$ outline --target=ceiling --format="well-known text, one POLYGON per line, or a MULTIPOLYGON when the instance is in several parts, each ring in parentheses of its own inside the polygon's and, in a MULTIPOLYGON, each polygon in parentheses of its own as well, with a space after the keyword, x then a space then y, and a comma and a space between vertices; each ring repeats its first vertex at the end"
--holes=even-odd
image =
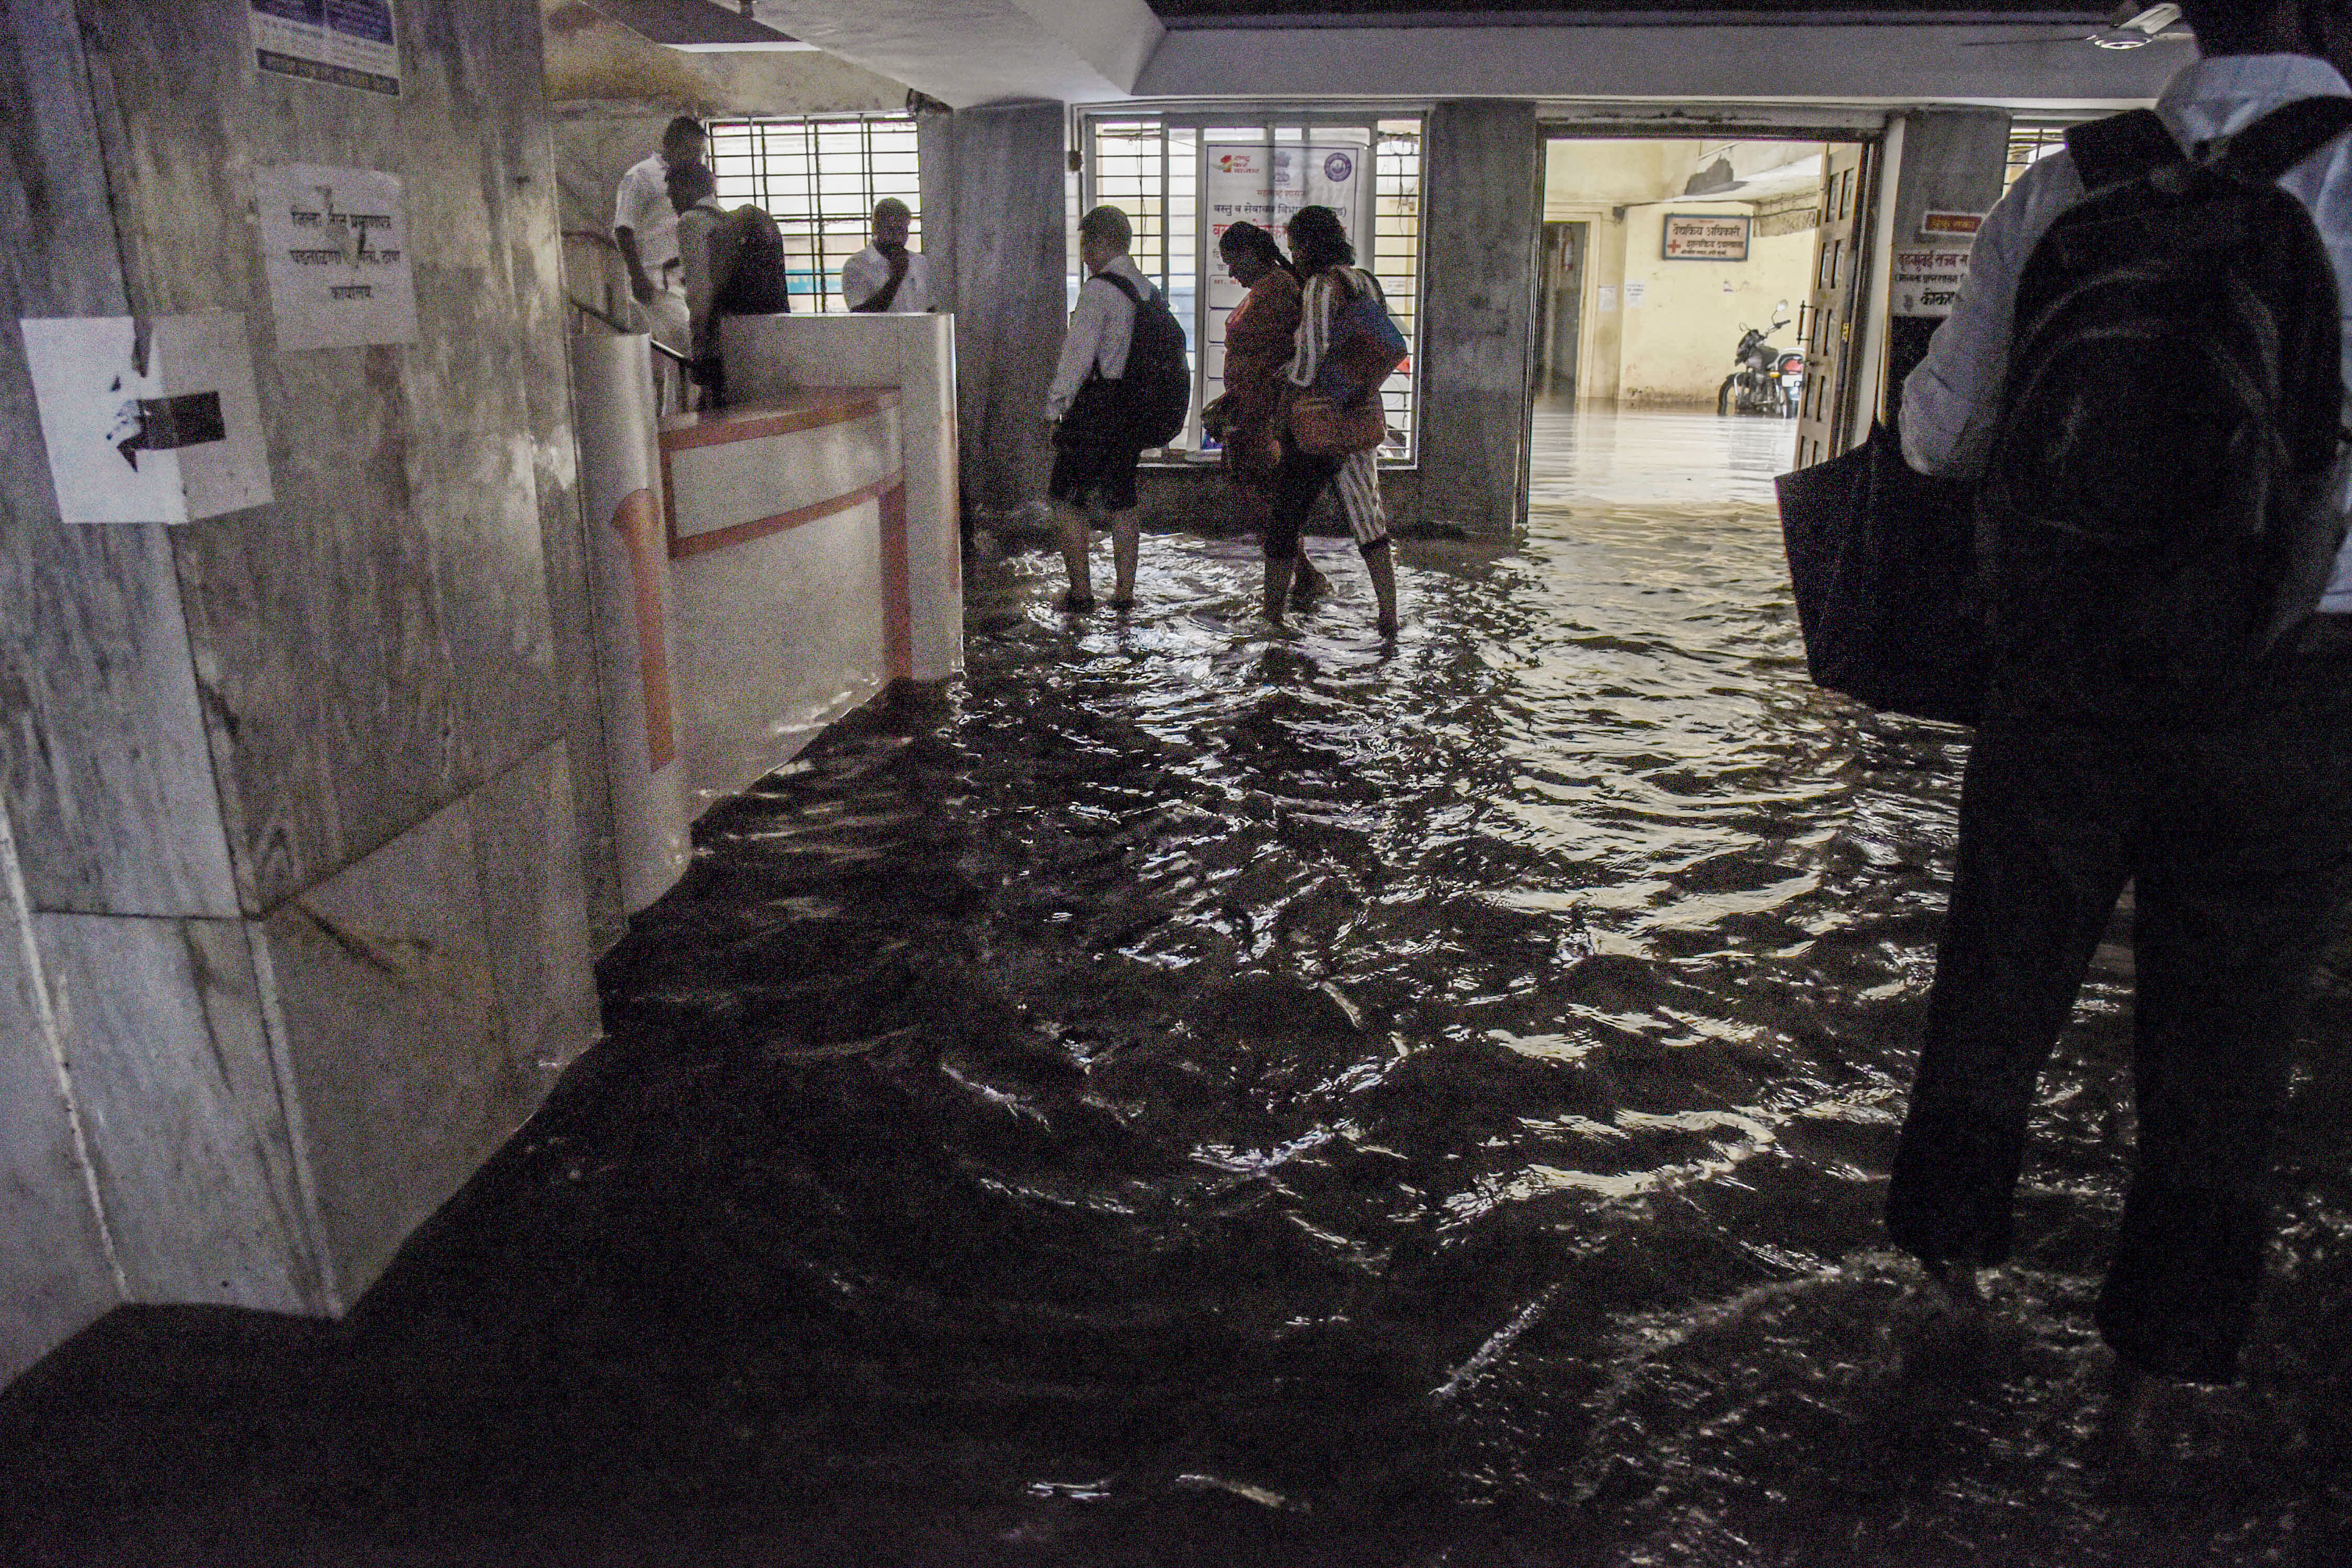
POLYGON ((1872 0, 1463 0, 1458 5, 1415 0, 1147 0, 1152 10, 1171 30, 1194 27, 1353 26, 1406 26, 1525 25, 1609 25, 1735 23, 1743 25, 2040 23, 2099 24, 2114 16, 2114 5, 2051 4, 2051 0, 1918 0, 1895 6, 1872 0))

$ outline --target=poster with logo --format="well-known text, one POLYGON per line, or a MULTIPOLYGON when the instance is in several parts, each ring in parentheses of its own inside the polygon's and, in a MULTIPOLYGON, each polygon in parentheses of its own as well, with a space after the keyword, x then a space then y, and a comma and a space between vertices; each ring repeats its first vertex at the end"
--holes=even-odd
POLYGON ((1326 205, 1339 215, 1362 261, 1370 262, 1371 236, 1372 148, 1367 143, 1274 143, 1256 142, 1207 144, 1204 196, 1208 245, 1207 324, 1202 336, 1208 396, 1213 397, 1223 389, 1223 321, 1246 294, 1217 259, 1217 240, 1233 223, 1244 220, 1269 229, 1286 252, 1289 216, 1305 205, 1326 205))
POLYGON ((248 0, 251 32, 259 70, 396 97, 400 92, 400 67, 393 0, 248 0))
POLYGON ((261 166, 255 171, 256 200, 280 352, 412 342, 419 336, 412 261, 408 250, 403 183, 399 177, 374 171, 306 165, 261 166))

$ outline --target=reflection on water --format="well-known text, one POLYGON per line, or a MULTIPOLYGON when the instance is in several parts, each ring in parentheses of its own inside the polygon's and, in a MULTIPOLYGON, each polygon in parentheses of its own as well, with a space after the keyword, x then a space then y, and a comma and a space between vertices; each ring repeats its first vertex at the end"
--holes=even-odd
POLYGON ((2351 1219, 2340 1083, 2305 1084, 2286 1153, 2298 1179, 2249 1400, 2151 1468, 2109 1458, 2104 1357, 2086 1321, 2129 1129, 2126 982, 2103 968, 2050 1078, 2022 1205, 2024 1244, 1980 1343, 1937 1329, 1876 1217, 1951 853, 1961 732, 1864 714, 1807 686, 1769 489, 1794 438, 1784 421, 1544 412, 1525 548, 1405 550, 1403 638, 1382 649, 1351 551, 1317 541, 1343 593, 1278 634, 1253 618, 1258 563, 1245 543, 1148 537, 1136 615, 1056 616, 1056 559, 982 563, 972 572, 970 679, 926 707, 857 724, 707 826, 699 869, 607 966, 629 1051, 613 1070, 594 1159, 543 1150, 537 1214, 577 1216, 579 1366, 662 1361, 682 1409, 581 1441, 698 1475, 749 1522, 785 1515, 864 1562, 1107 1563, 2113 1563, 2344 1560, 2351 1219))

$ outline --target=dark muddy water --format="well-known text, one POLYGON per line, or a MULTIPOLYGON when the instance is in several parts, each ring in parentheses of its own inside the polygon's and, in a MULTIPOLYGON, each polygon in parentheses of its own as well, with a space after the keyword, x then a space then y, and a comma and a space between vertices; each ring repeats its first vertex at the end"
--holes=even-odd
POLYGON ((703 873, 614 966, 638 1025, 674 1042, 647 1081, 726 1110, 709 1177, 751 1241, 738 1266, 791 1277, 793 1330, 772 1352, 809 1399, 788 1450, 824 1471, 810 1505, 891 1561, 1774 1563, 2335 1560, 2344 1535, 2347 1189, 2340 1085, 2306 1083, 2287 1158, 2298 1181, 2251 1398, 2192 1426, 2156 1468, 2111 1456, 2105 1356, 2086 1321, 2128 1137, 2128 956, 2111 944, 2050 1080, 2023 1208, 2029 1239, 1980 1344, 1939 1331, 1875 1217, 1939 921, 1964 734, 1863 713, 1807 686, 1769 491, 1790 443, 1785 424, 1549 411, 1542 421, 1529 539, 1516 553, 1408 550, 1402 644, 1381 648, 1351 552, 1324 544, 1343 595, 1279 635, 1252 619, 1257 563, 1245 543, 1150 538, 1135 616, 1056 616, 1052 558, 982 564, 971 586, 971 677, 932 709, 851 732, 710 827, 703 873))
POLYGON ((367 1416, 320 1439, 308 1561, 1108 1564, 2109 1564, 2352 1562, 2352 1221, 2346 982, 2331 974, 2283 1155, 2293 1186, 2246 1397, 2206 1411, 2158 1458, 2122 1457, 2089 1310, 2128 1142, 2128 957, 2110 945, 2045 1086, 2016 1265, 1995 1277, 1990 1322, 1972 1337, 1935 1320, 1876 1218, 1940 914, 1964 735, 1865 714, 1807 686, 1769 492, 1790 442, 1780 422, 1545 413, 1525 548, 1408 547, 1401 571, 1406 631, 1384 650, 1350 550, 1316 542, 1343 592, 1280 634, 1254 619, 1259 564, 1247 543, 1147 535, 1137 613, 1059 617, 1053 557, 979 562, 971 574, 969 679, 932 700, 858 720, 706 827, 698 868, 605 965, 614 1042, 363 1307, 333 1407, 367 1416))

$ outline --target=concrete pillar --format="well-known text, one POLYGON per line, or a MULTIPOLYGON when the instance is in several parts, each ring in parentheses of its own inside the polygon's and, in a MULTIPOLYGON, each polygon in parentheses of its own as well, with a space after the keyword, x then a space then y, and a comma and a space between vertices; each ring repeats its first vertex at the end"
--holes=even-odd
POLYGON ((0 195, 31 216, 0 262, 0 760, 9 830, 0 840, 0 1377, 11 1374, 107 1300, 197 1301, 319 1313, 347 1307, 407 1236, 518 1125, 599 1025, 589 963, 589 887, 613 900, 608 826, 582 829, 573 788, 601 803, 602 756, 573 463, 539 7, 530 0, 405 0, 400 97, 257 71, 245 6, 156 7, 133 0, 22 0, 0 15, 0 114, 17 134, 0 195), (216 310, 244 318, 272 471, 274 502, 173 527, 61 523, 14 322, 20 317, 154 316, 216 310), (415 342, 323 349, 280 347, 252 217, 257 164, 364 167, 404 179, 420 321, 415 342))
MULTIPOLYGON (((1987 212, 2003 195, 2010 115, 1997 108, 1916 111, 1904 115, 1890 234, 1893 250, 1916 249, 1923 244, 1922 224, 1928 211, 1987 212)), ((1903 379, 1921 362, 1943 317, 1894 315, 1889 321, 1884 405, 1890 419, 1898 411, 1903 379)))
POLYGON ((940 121, 926 116, 920 146, 926 247, 940 264, 955 314, 963 507, 966 518, 983 526, 1036 506, 1044 498, 1052 455, 1044 410, 1066 321, 1065 110, 1060 103, 1038 102, 961 110, 940 121))
POLYGON ((1475 536, 1508 537, 1524 521, 1537 259, 1541 212, 1543 144, 1532 103, 1479 100, 1440 102, 1429 115, 1423 174, 1424 293, 1422 305, 1420 437, 1421 512, 1427 522, 1456 524, 1475 536))

